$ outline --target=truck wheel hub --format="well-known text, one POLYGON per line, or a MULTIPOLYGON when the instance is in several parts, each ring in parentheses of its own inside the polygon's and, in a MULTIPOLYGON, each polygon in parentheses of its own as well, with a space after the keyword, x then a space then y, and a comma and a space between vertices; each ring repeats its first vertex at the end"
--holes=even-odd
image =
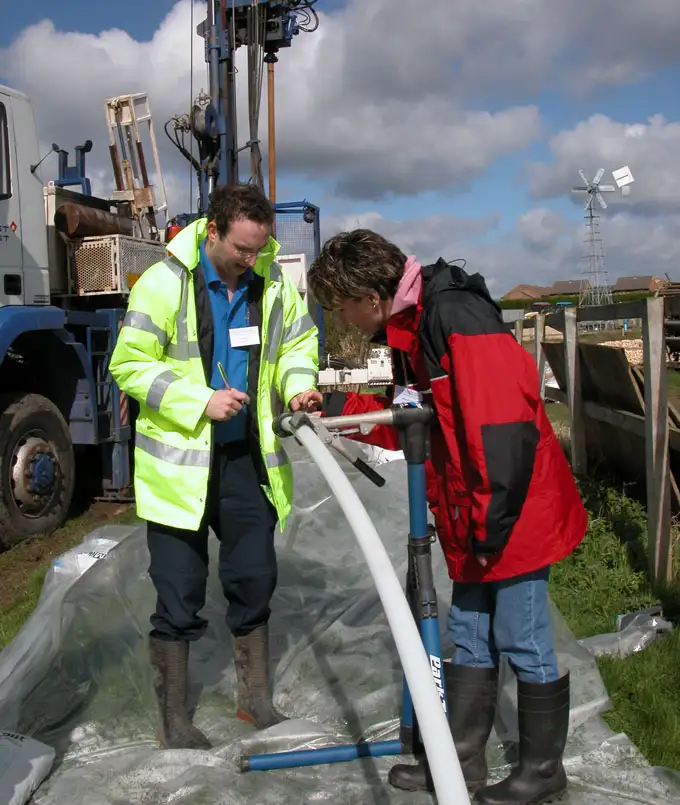
POLYGON ((25 515, 34 516, 38 515, 45 509, 54 493, 58 472, 58 462, 54 451, 50 443, 41 438, 30 436, 21 441, 14 451, 12 475, 14 499, 17 505, 25 515))

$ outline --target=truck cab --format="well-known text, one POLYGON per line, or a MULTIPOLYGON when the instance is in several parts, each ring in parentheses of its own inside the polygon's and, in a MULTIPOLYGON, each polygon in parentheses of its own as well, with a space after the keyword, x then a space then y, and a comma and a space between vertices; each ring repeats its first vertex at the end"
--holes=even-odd
POLYGON ((43 188, 38 171, 32 172, 30 167, 39 163, 38 142, 32 104, 26 95, 0 85, 0 305, 49 305, 50 294, 46 231, 43 204, 43 188))
POLYGON ((9 547, 32 535, 49 533, 64 523, 71 508, 77 476, 82 480, 77 484, 91 492, 87 499, 132 500, 131 466, 132 408, 109 374, 108 365, 124 315, 129 291, 126 271, 139 273, 165 255, 164 244, 140 237, 131 206, 124 198, 117 202, 92 196, 84 171, 84 155, 92 146, 91 142, 78 148, 77 169, 67 168, 68 154, 55 145, 45 154, 41 154, 32 104, 27 95, 0 85, 0 546, 9 547), (55 180, 44 180, 50 165, 45 158, 55 151, 59 153, 59 174, 55 180), (87 232, 70 232, 67 209, 87 232), (68 185, 80 185, 80 193, 71 189, 68 185))

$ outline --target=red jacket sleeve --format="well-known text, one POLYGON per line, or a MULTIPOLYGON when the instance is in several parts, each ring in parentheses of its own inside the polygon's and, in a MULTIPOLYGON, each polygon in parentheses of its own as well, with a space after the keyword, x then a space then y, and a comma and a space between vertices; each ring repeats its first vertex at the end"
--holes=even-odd
POLYGON ((470 534, 472 549, 478 555, 493 555, 505 546, 519 517, 529 489, 540 433, 536 423, 536 412, 541 404, 537 370, 531 357, 507 330, 491 304, 474 293, 454 291, 440 294, 429 310, 423 335, 432 381, 433 400, 454 466, 460 469, 461 477, 451 479, 452 487, 461 491, 461 498, 470 501, 470 534))
MULTIPOLYGON (((371 412, 385 409, 393 403, 390 395, 375 395, 336 391, 324 395, 324 401, 322 411, 322 416, 337 416, 371 412)), ((357 434, 351 434, 346 438, 390 450, 400 450, 401 446, 397 430, 391 426, 377 425, 367 435, 357 434)))

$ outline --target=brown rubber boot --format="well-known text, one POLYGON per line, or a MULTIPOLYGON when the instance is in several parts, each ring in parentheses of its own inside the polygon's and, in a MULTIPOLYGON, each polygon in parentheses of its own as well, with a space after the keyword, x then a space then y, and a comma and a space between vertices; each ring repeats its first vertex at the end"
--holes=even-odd
POLYGON ((162 748, 207 749, 211 748, 211 744, 204 734, 192 724, 187 705, 187 674, 189 647, 188 642, 168 641, 150 637, 149 644, 154 686, 158 700, 161 720, 158 736, 162 748))
POLYGON ((246 636, 234 638, 234 654, 238 685, 237 717, 254 725, 261 730, 288 719, 273 707, 269 668, 269 626, 265 624, 258 627, 246 636))

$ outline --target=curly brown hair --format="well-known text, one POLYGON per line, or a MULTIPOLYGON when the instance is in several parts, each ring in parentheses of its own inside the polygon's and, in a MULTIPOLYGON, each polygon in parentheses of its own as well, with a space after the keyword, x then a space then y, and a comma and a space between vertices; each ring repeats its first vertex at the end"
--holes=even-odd
POLYGON ((272 226, 275 214, 272 205, 264 194, 255 184, 240 184, 220 186, 214 189, 210 196, 207 215, 209 221, 214 221, 220 238, 225 237, 232 222, 245 219, 260 224, 272 226))
POLYGON ((308 281, 314 298, 325 310, 335 310, 345 299, 359 300, 372 292, 377 293, 382 300, 394 299, 404 268, 407 256, 395 245, 382 236, 368 229, 356 229, 336 235, 325 242, 318 257, 312 264, 308 273, 308 281))

